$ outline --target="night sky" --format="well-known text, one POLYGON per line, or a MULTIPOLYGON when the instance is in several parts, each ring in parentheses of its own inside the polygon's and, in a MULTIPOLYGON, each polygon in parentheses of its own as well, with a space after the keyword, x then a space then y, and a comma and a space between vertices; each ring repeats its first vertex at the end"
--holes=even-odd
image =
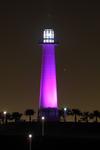
POLYGON ((60 107, 67 106, 71 108, 78 108, 84 111, 91 111, 96 109, 100 110, 100 4, 95 1, 89 3, 88 1, 80 2, 76 2, 75 0, 66 2, 62 1, 61 2, 53 1, 41 0, 41 2, 37 1, 29 2, 20 2, 16 1, 10 2, 0 2, 0 111, 5 109, 9 112, 17 111, 24 112, 28 108, 33 108, 37 111, 38 106, 40 82, 41 58, 42 52, 41 48, 38 44, 41 34, 41 30, 49 25, 51 25, 55 30, 56 36, 60 43, 56 50, 57 75, 58 91, 58 101, 60 107))

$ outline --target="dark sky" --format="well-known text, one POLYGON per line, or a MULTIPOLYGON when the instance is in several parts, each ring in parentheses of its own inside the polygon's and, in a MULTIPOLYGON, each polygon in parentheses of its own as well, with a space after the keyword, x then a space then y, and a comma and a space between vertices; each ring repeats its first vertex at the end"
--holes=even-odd
POLYGON ((59 39, 60 44, 56 51, 57 72, 58 90, 58 99, 60 107, 64 106, 68 106, 72 108, 79 108, 83 111, 91 111, 96 109, 100 110, 100 4, 94 1, 94 3, 86 1, 82 2, 77 2, 74 0, 69 2, 62 1, 58 2, 54 1, 40 1, 42 2, 37 1, 29 2, 20 2, 16 1, 12 2, 0 2, 0 111, 5 109, 10 112, 17 111, 24 112, 25 109, 29 108, 33 108, 37 111, 38 106, 40 79, 41 57, 42 52, 40 47, 38 43, 41 33, 41 29, 49 25, 53 24, 56 34, 57 39, 59 39), (52 15, 48 19, 48 14, 52 15))

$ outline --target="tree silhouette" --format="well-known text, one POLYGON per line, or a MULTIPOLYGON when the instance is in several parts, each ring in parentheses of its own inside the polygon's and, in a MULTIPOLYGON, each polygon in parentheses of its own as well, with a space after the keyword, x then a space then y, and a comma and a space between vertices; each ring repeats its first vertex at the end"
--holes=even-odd
POLYGON ((63 118, 63 113, 62 109, 59 109, 59 120, 60 120, 62 116, 63 118))
POLYGON ((12 115, 9 113, 7 113, 6 116, 6 123, 7 125, 8 121, 12 120, 12 115))
POLYGON ((73 116, 73 114, 72 110, 68 108, 66 114, 67 112, 67 116, 73 116))
POLYGON ((94 116, 93 112, 92 111, 89 115, 89 120, 93 120, 94 116))
POLYGON ((80 116, 81 114, 80 110, 78 109, 72 109, 72 113, 74 116, 74 120, 76 124, 77 121, 77 116, 80 116))
POLYGON ((30 123, 32 119, 32 115, 36 114, 34 113, 36 112, 32 109, 28 109, 25 111, 25 115, 28 116, 29 116, 29 121, 30 123))
POLYGON ((1 123, 4 124, 4 117, 3 112, 0 112, 0 125, 1 123))
POLYGON ((88 112, 83 112, 82 114, 82 118, 81 119, 86 122, 88 122, 90 117, 90 113, 87 111, 88 112))
POLYGON ((100 112, 98 110, 94 110, 96 111, 93 111, 93 115, 95 119, 96 124, 98 122, 98 118, 100 118, 100 112))
POLYGON ((12 117, 15 121, 16 122, 20 121, 21 117, 22 117, 22 113, 17 112, 13 112, 12 115, 12 117))

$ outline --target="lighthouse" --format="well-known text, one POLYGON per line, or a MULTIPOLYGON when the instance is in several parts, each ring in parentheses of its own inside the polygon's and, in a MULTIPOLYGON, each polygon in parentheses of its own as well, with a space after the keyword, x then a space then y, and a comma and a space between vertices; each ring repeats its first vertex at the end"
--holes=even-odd
POLYGON ((44 29, 43 34, 43 38, 41 43, 42 51, 42 58, 41 71, 40 88, 39 106, 39 117, 40 119, 43 115, 47 121, 57 121, 58 119, 58 109, 57 92, 57 88, 56 71, 56 62, 55 53, 55 49, 57 45, 57 42, 55 42, 55 38, 54 31, 53 29, 44 29))

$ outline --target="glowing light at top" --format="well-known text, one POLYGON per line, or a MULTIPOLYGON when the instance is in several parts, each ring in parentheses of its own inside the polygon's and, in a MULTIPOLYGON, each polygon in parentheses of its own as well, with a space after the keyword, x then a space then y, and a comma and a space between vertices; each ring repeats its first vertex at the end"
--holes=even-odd
POLYGON ((43 32, 43 43, 54 43, 54 30, 52 29, 45 29, 43 32))

